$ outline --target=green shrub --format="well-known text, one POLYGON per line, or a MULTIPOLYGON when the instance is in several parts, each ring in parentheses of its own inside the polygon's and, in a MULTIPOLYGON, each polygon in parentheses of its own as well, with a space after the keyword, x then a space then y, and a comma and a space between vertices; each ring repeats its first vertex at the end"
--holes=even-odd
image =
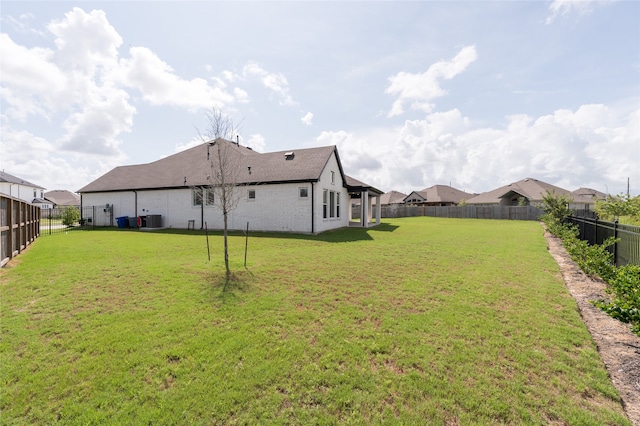
POLYGON ((78 209, 74 207, 68 206, 70 207, 66 207, 62 214, 62 221, 63 225, 70 226, 77 222, 80 218, 80 214, 78 209))
POLYGON ((591 302, 597 307, 601 309, 613 318, 632 325, 632 331, 640 336, 640 265, 628 265, 616 268, 613 262, 613 254, 607 249, 617 242, 613 237, 607 239, 600 245, 590 245, 585 241, 578 238, 578 228, 574 225, 563 223, 556 214, 548 213, 542 218, 546 225, 549 232, 561 239, 567 252, 576 263, 587 275, 601 277, 607 284, 606 292, 612 296, 612 302, 602 300, 591 302))
POLYGON ((547 192, 543 197, 542 209, 546 212, 545 213, 542 218, 543 222, 548 223, 562 223, 565 219, 571 215, 571 211, 569 207, 570 204, 573 200, 569 197, 565 195, 558 195, 553 192, 547 192))
POLYGON ((613 260, 613 255, 607 248, 615 244, 616 240, 613 238, 609 238, 600 245, 597 244, 591 245, 587 242, 576 237, 569 240, 565 240, 565 246, 571 256, 581 269, 589 276, 599 276, 608 283, 615 275, 616 269, 613 260))
POLYGON ((612 302, 600 301, 594 302, 594 305, 605 311, 612 317, 624 322, 632 324, 632 329, 636 334, 640 335, 640 266, 636 265, 628 265, 617 268, 613 277, 608 282, 608 286, 606 290, 612 297, 612 302))

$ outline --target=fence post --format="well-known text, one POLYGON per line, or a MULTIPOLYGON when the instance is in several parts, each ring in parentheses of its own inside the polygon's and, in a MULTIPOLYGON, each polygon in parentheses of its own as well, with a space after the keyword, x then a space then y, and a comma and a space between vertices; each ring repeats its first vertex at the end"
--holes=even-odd
POLYGON ((618 266, 618 258, 617 254, 618 244, 617 240, 618 236, 618 220, 617 218, 614 222, 614 244, 613 248, 614 254, 613 252, 614 258, 614 265, 618 266))

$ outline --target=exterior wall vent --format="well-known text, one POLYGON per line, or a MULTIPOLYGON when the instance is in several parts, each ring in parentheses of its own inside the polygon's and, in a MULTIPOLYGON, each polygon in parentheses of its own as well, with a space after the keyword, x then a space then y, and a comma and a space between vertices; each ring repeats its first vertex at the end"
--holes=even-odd
POLYGON ((288 160, 293 160, 295 156, 294 152, 286 152, 285 155, 285 159, 288 160))

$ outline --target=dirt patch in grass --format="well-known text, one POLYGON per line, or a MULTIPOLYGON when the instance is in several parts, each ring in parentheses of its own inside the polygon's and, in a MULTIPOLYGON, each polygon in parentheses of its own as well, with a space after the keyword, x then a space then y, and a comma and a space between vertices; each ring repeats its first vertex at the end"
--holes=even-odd
POLYGON ((605 291, 606 285, 602 280, 588 277, 571 259, 559 239, 546 232, 545 235, 550 253, 560 267, 565 284, 576 302, 580 313, 597 346, 599 354, 607 369, 610 377, 621 398, 625 412, 633 425, 640 426, 640 337, 631 332, 629 325, 609 317, 606 313, 594 306, 591 301, 606 299, 607 295, 605 291))

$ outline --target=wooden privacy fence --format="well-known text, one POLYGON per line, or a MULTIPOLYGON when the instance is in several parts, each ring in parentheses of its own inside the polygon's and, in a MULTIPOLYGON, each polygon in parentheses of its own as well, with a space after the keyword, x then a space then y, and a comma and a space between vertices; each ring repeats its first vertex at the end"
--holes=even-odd
POLYGON ((566 221, 577 226, 579 233, 579 238, 586 241, 590 244, 602 244, 608 237, 613 237, 620 240, 609 249, 614 257, 614 262, 616 266, 621 266, 629 264, 640 265, 640 227, 630 225, 601 221, 594 218, 571 216, 566 221))
POLYGON ((20 253, 39 236, 40 207, 31 204, 15 198, 0 194, 0 266, 4 266, 7 262, 20 253))
MULTIPOLYGON (((458 218, 491 219, 522 220, 539 220, 544 211, 542 209, 532 206, 502 206, 498 205, 490 206, 477 206, 473 205, 457 206, 415 206, 390 205, 381 207, 381 218, 393 218, 423 216, 435 217, 458 218)), ((358 212, 358 209, 354 209, 354 213, 358 212)))

